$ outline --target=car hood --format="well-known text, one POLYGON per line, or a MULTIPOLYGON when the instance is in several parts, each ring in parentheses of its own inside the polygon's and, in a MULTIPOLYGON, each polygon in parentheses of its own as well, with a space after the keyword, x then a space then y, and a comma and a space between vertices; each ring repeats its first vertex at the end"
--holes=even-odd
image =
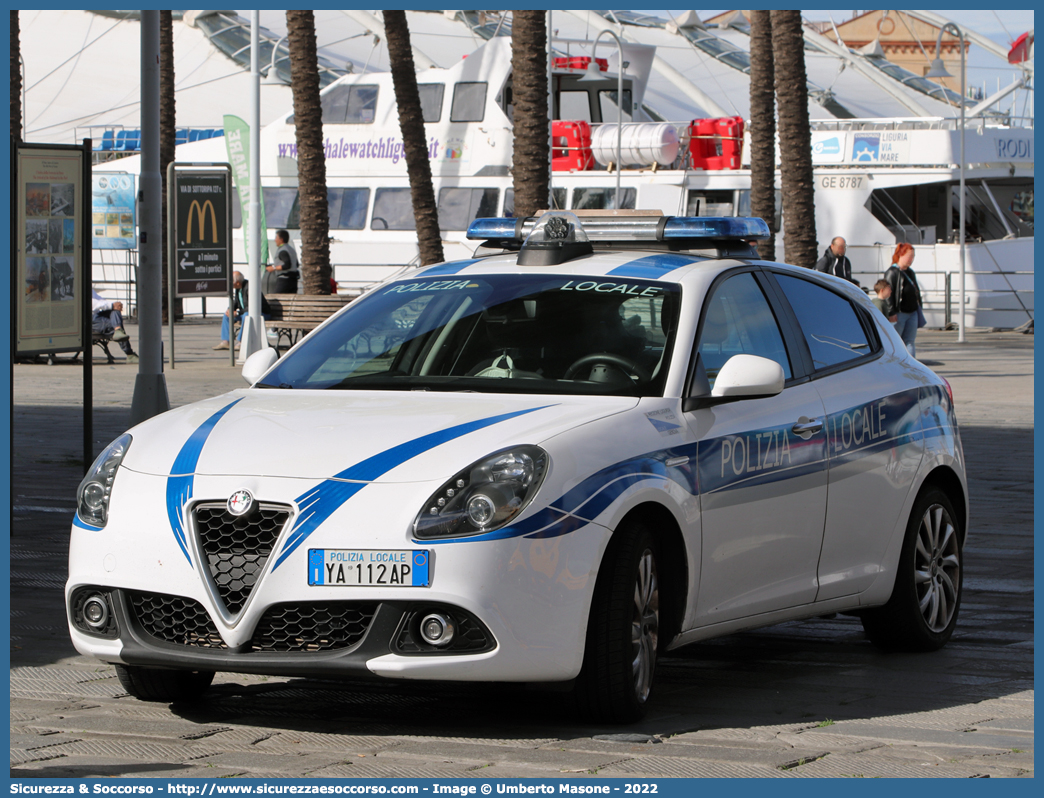
POLYGON ((539 444, 558 433, 637 406, 636 397, 590 397, 418 392, 306 391, 244 389, 164 413, 130 430, 133 440, 122 466, 146 474, 246 475, 310 479, 340 479, 368 482, 412 482, 447 478, 481 457, 516 444, 539 444))

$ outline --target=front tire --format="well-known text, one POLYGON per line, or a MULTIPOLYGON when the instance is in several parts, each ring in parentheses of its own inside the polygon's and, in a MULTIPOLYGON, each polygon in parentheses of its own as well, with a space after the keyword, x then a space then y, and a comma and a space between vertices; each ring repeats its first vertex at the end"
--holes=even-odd
POLYGON ((963 573, 963 532, 960 528, 958 518, 948 497, 939 489, 929 489, 915 502, 908 525, 891 598, 883 607, 867 610, 862 615, 864 630, 873 644, 886 651, 936 651, 948 642, 956 625, 961 600, 963 573))
POLYGON ((631 723, 644 716, 651 692, 658 648, 660 619, 659 576, 660 547, 650 529, 641 522, 625 522, 616 532, 605 554, 596 584, 588 627, 583 665, 573 691, 581 714, 590 720, 609 723, 631 723))
POLYGON ((215 671, 198 671, 174 670, 115 664, 117 675, 121 684, 131 696, 144 701, 170 703, 181 701, 192 701, 202 696, 210 686, 215 676, 215 671))

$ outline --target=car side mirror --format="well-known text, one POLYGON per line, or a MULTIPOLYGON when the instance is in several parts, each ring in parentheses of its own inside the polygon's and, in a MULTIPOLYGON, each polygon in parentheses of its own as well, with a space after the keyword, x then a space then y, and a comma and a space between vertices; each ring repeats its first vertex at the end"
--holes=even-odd
POLYGON ((739 354, 731 357, 720 369, 715 379, 711 394, 712 398, 749 398, 775 396, 783 390, 785 377, 782 367, 776 362, 767 358, 753 355, 739 354))
POLYGON ((243 378, 251 385, 255 384, 274 364, 278 358, 278 352, 273 348, 267 347, 257 351, 248 357, 243 366, 242 371, 243 378))

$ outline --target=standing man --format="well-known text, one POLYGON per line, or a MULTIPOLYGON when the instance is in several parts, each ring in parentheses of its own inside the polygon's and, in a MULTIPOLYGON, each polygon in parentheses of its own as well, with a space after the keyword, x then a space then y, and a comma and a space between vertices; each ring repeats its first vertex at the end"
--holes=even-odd
POLYGON ((137 363, 139 359, 131 346, 129 334, 124 330, 122 313, 123 307, 122 302, 105 299, 92 288, 92 329, 94 333, 110 336, 117 342, 125 354, 129 363, 137 363))
POLYGON ((299 259, 286 230, 278 230, 275 235, 275 240, 277 247, 275 264, 266 266, 267 275, 263 285, 267 293, 292 294, 297 293, 299 276, 299 259))
POLYGON ((814 266, 817 271, 835 275, 850 282, 858 283, 851 278, 851 263, 846 256, 847 246, 844 237, 837 236, 832 240, 830 245, 814 266))

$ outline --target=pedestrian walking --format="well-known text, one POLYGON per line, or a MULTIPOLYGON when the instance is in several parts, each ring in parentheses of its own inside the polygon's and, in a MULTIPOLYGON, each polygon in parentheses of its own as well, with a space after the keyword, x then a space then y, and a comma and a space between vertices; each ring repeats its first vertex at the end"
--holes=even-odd
POLYGON ((824 251, 824 255, 815 263, 815 270, 827 273, 857 284, 859 283, 851 278, 851 261, 846 257, 847 245, 846 240, 840 235, 831 240, 830 246, 824 251))
POLYGON ((891 289, 888 317, 895 316, 895 326, 912 357, 916 357, 915 341, 918 327, 925 326, 920 289, 914 271, 910 268, 915 256, 914 246, 908 243, 901 243, 896 246, 892 259, 892 264, 883 277, 891 289))
POLYGON ((885 279, 878 279, 874 286, 876 297, 872 300, 875 306, 893 323, 897 321, 897 316, 891 312, 890 303, 892 292, 890 284, 885 279))

